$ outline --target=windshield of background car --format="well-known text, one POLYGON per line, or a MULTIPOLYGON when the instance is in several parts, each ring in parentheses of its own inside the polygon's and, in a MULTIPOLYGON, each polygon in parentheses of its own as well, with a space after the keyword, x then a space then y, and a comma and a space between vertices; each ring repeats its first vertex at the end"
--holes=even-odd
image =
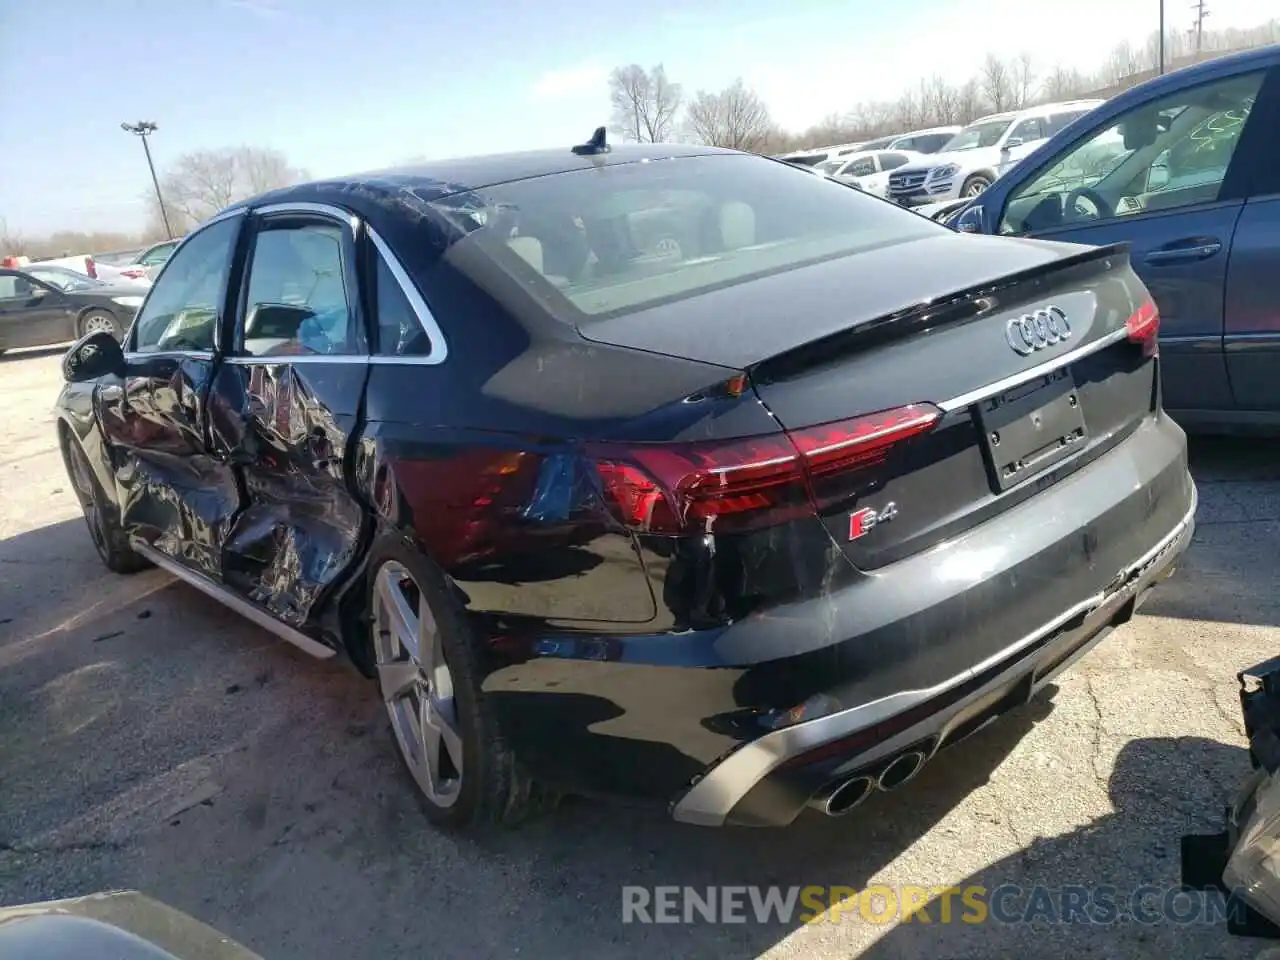
POLYGON ((621 164, 506 183, 443 198, 431 204, 458 232, 445 258, 483 289, 492 289, 492 279, 483 275, 490 265, 500 267, 528 288, 555 317, 575 325, 721 289, 811 264, 927 236, 945 228, 835 183, 769 160, 746 155, 720 155, 621 164), (487 257, 468 256, 465 247, 481 246, 487 257))
POLYGON ((1004 119, 973 124, 954 136, 939 152, 947 152, 979 148, 994 147, 1012 123, 1012 119, 1004 119))
POLYGON ((83 290, 102 285, 100 282, 79 274, 74 271, 48 267, 30 267, 27 272, 33 277, 64 291, 83 290))

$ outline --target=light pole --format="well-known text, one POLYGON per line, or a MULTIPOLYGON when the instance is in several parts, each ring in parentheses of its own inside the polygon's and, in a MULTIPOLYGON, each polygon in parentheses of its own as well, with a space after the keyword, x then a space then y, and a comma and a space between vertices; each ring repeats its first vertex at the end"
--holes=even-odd
POLYGON ((122 129, 141 138, 160 210, 168 239, 173 239, 173 236, 148 144, 147 137, 158 129, 157 123, 146 121, 140 121, 134 125, 126 122, 121 123, 122 129))
POLYGON ((1159 6, 1159 75, 1163 75, 1165 71, 1165 15, 1164 0, 1158 0, 1159 6))

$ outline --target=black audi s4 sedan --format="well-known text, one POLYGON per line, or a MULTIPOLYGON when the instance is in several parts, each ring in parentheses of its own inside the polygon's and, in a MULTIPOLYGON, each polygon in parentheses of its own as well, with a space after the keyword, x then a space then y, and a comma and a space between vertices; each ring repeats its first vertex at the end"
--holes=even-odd
POLYGON ((1197 502, 1182 431, 1161 412, 1157 313, 1125 250, 960 234, 895 206, 767 158, 700 146, 606 145, 600 135, 580 147, 459 160, 290 187, 233 206, 192 232, 170 258, 123 341, 90 334, 67 354, 56 430, 94 542, 108 568, 124 573, 153 563, 318 657, 343 656, 375 683, 429 819, 448 826, 512 823, 563 794, 631 796, 666 803, 677 820, 699 824, 786 825, 809 805, 835 815, 910 780, 934 754, 1031 696, 1136 609, 1190 542, 1197 502))

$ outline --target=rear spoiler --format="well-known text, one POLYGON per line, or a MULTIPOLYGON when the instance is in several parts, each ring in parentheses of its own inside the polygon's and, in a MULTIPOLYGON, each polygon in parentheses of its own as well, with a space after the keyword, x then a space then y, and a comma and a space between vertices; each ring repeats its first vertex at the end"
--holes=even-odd
POLYGON ((973 321, 999 308, 998 300, 1005 291, 1077 267, 1097 264, 1101 271, 1129 264, 1131 244, 1125 241, 1101 246, 1091 247, 1030 268, 959 290, 944 297, 918 303, 883 316, 799 345, 751 365, 746 370, 754 383, 762 384, 786 379, 844 356, 910 337, 941 326, 973 321))

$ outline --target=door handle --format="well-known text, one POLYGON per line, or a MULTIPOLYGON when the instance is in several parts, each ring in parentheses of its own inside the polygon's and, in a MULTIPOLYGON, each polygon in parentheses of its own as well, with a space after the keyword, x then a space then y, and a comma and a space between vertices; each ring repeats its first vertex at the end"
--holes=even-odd
POLYGON ((1145 263, 1155 265, 1196 261, 1206 259, 1215 255, 1222 249, 1222 243, 1216 240, 1212 240, 1189 246, 1168 247, 1151 251, 1144 258, 1145 263))

